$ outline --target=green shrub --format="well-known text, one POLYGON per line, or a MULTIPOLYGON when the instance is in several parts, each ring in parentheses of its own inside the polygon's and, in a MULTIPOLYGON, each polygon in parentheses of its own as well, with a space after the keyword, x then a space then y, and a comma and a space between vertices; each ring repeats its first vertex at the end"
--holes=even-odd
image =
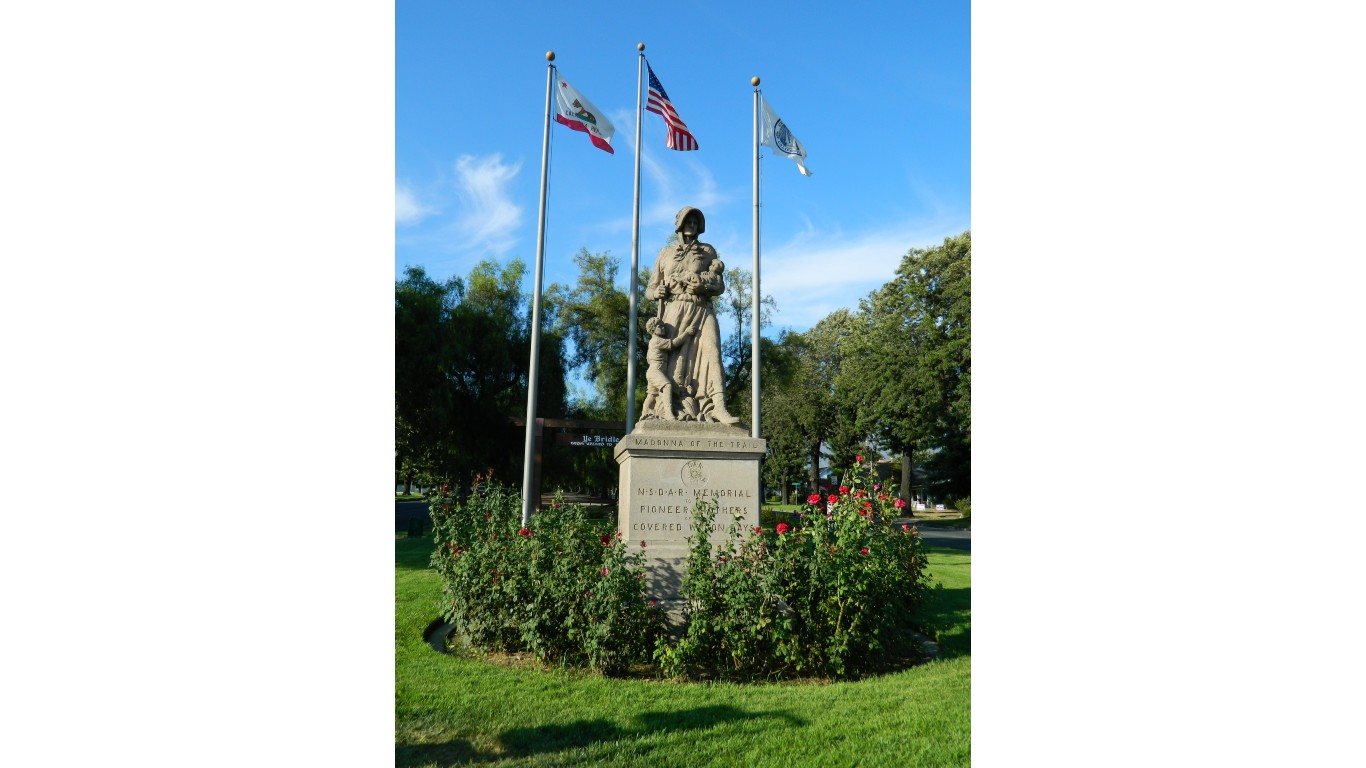
POLYGON ((917 624, 917 612, 928 588, 922 541, 914 528, 894 523, 903 504, 891 489, 876 485, 861 466, 851 470, 836 496, 809 498, 801 511, 772 516, 773 529, 748 528, 737 518, 728 522, 724 538, 714 545, 710 539, 717 511, 715 502, 699 501, 695 508, 687 571, 683 581, 685 627, 675 643, 661 633, 661 616, 645 595, 643 550, 625 543, 608 522, 594 522, 580 506, 556 503, 536 516, 534 528, 520 527, 520 497, 505 487, 485 483, 462 504, 442 489, 429 497, 436 549, 431 560, 445 585, 445 616, 476 647, 489 651, 529 651, 543 662, 584 666, 614 675, 650 658, 651 649, 662 673, 679 678, 759 679, 798 676, 853 677, 913 658, 920 648, 908 630, 927 630, 917 624))
POLYGON ((626 543, 602 524, 594 524, 578 504, 563 504, 558 497, 552 507, 537 514, 531 528, 520 526, 521 499, 507 487, 488 483, 460 504, 442 487, 429 498, 436 546, 431 562, 442 578, 447 603, 444 616, 476 647, 489 651, 530 651, 542 662, 586 666, 612 675, 623 672, 633 663, 647 661, 660 620, 644 594, 643 551, 628 555, 626 543))
POLYGON ((953 507, 965 517, 970 517, 970 497, 965 497, 955 501, 953 507))
POLYGON ((742 529, 738 519, 729 522, 726 539, 714 548, 708 538, 717 511, 714 503, 699 502, 695 508, 688 567, 682 588, 689 604, 687 630, 676 646, 659 639, 654 653, 664 673, 677 677, 717 676, 740 679, 794 675, 856 676, 917 653, 918 647, 908 630, 917 629, 916 614, 928 587, 922 541, 915 529, 894 523, 901 503, 889 488, 869 484, 864 467, 852 467, 838 495, 809 497, 795 524, 779 523, 774 533, 742 529))

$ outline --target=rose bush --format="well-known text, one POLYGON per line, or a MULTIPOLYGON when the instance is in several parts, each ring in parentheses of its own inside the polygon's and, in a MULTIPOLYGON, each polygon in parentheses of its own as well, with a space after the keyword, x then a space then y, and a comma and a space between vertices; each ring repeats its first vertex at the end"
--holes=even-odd
POLYGON ((645 596, 641 548, 631 553, 619 536, 606 533, 591 521, 580 506, 557 499, 552 508, 537 513, 531 527, 521 527, 521 497, 501 485, 486 483, 462 503, 443 488, 428 497, 436 546, 431 563, 441 576, 445 597, 444 615, 474 646, 487 651, 530 651, 542 662, 585 666, 610 674, 622 673, 633 663, 647 661, 660 620, 645 596))
POLYGON ((685 600, 682 633, 672 640, 662 634, 662 616, 644 591, 644 542, 623 542, 621 534, 589 519, 580 506, 558 502, 537 514, 531 526, 520 525, 521 499, 507 487, 487 483, 461 503, 444 488, 429 497, 436 548, 431 561, 444 583, 444 615, 473 646, 488 651, 529 651, 543 662, 584 666, 614 675, 653 657, 664 674, 679 678, 757 679, 802 676, 855 677, 906 661, 920 650, 910 630, 927 630, 916 619, 928 587, 923 543, 915 527, 894 523, 899 512, 893 489, 871 484, 861 464, 850 471, 838 495, 809 497, 803 510, 766 532, 733 519, 719 542, 709 540, 717 512, 716 502, 699 502, 694 509, 688 564, 682 587, 685 600))
POLYGON ((929 588, 922 540, 914 527, 894 524, 898 511, 887 489, 873 485, 874 494, 867 493, 869 475, 861 464, 851 469, 837 497, 812 495, 794 525, 779 524, 772 535, 742 536, 738 519, 728 526, 726 538, 714 547, 707 534, 715 521, 716 505, 701 502, 695 507, 688 568, 682 587, 688 602, 687 630, 675 646, 660 637, 654 654, 665 673, 679 678, 718 677, 742 679, 799 675, 857 676, 915 655, 920 647, 909 630, 922 630, 916 614, 929 588))

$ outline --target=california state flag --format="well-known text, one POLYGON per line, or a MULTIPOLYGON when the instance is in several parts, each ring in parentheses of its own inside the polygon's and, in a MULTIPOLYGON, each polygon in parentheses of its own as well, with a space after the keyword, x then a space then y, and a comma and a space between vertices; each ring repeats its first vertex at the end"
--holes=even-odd
POLYGON ((615 153, 610 144, 615 128, 602 112, 567 82, 562 73, 556 69, 555 91, 556 113, 555 117, 556 121, 574 130, 587 133, 593 145, 609 153, 615 153))

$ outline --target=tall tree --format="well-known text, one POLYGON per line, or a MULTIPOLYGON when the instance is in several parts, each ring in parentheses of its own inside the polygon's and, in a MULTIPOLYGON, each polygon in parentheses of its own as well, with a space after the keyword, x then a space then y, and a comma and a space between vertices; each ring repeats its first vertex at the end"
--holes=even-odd
POLYGON ((597 418, 612 419, 624 418, 627 370, 629 295, 615 284, 621 261, 607 252, 596 255, 582 248, 573 260, 579 271, 576 283, 572 288, 557 284, 551 287, 555 298, 556 326, 570 342, 571 348, 567 361, 570 370, 579 370, 594 386, 594 400, 582 405, 583 409, 597 418))
POLYGON ((767 440, 768 452, 762 466, 766 486, 780 488, 783 504, 789 503, 792 484, 802 477, 804 465, 809 455, 807 441, 802 432, 799 418, 801 405, 795 393, 801 368, 799 336, 791 331, 782 331, 776 343, 761 338, 762 415, 762 436, 767 440))
MULTIPOLYGON (((526 267, 515 259, 503 267, 489 260, 476 265, 466 282, 453 278, 442 284, 430 279, 420 267, 409 268, 396 287, 396 461, 408 471, 465 482, 474 472, 492 468, 506 479, 520 474, 522 433, 511 426, 510 418, 525 414, 530 338, 528 300, 519 287, 526 267)), ((562 340, 554 333, 542 333, 537 413, 563 413, 565 392, 562 340)))
POLYGON ((447 325, 451 311, 464 297, 464 284, 455 276, 442 283, 431 279, 421 267, 407 267, 403 279, 395 284, 395 439, 397 471, 409 488, 414 480, 426 481, 440 469, 443 443, 456 405, 454 393, 447 380, 447 325))
POLYGON ((819 487, 819 466, 822 444, 831 438, 841 412, 854 407, 853 403, 838 403, 835 393, 835 381, 841 366, 846 340, 856 327, 853 315, 846 309, 839 309, 805 332, 787 337, 787 345, 798 362, 791 384, 781 398, 780 408, 788 408, 808 460, 808 489, 813 490, 819 487))
MULTIPOLYGON (((728 267, 725 273, 726 290, 716 301, 717 322, 724 322, 722 350, 726 375, 725 398, 729 411, 747 420, 751 410, 752 388, 751 366, 752 350, 752 273, 740 267, 728 267)), ((776 300, 770 295, 765 295, 760 302, 760 331, 770 325, 772 313, 777 310, 776 300)), ((761 362, 762 366, 762 342, 761 338, 761 362)))
POLYGON ((877 436, 880 441, 903 456, 903 494, 911 493, 911 457, 924 448, 930 457, 927 489, 937 496, 966 495, 970 492, 969 432, 970 424, 970 233, 964 233, 930 249, 911 249, 903 259, 893 279, 861 302, 861 330, 850 339, 850 353, 837 384, 844 397, 862 404, 855 417, 859 429, 877 436))
POLYGON ((924 363, 934 384, 935 408, 934 430, 939 448, 928 463, 929 483, 938 498, 966 496, 970 494, 971 372, 971 232, 965 232, 936 247, 908 253, 897 273, 898 280, 905 280, 909 295, 924 308, 925 337, 924 363))

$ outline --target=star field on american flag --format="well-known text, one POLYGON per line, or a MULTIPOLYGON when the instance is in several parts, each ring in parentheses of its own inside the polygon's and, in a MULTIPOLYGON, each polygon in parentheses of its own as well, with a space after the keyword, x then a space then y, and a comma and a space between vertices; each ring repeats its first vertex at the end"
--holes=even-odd
POLYGON ((662 85, 647 62, 646 65, 649 79, 647 111, 662 115, 668 128, 666 148, 683 151, 699 149, 699 145, 677 113, 662 85))

